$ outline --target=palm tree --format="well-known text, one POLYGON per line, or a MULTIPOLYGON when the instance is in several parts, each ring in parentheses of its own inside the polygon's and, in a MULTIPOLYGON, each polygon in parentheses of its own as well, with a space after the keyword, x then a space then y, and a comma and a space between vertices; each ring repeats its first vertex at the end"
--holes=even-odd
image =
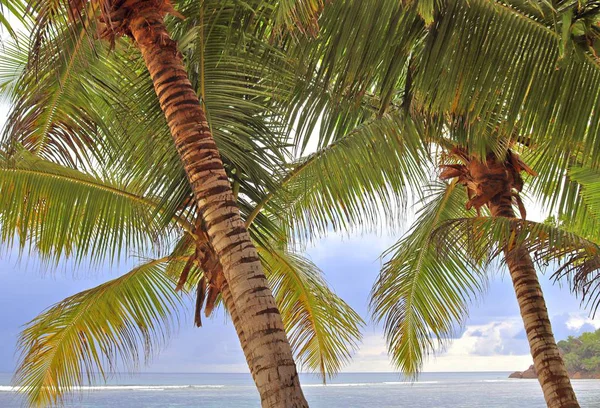
MULTIPOLYGON (((527 246, 507 244, 504 249, 504 255, 514 287, 534 361, 535 366, 548 406, 578 406, 576 398, 570 383, 568 374, 553 335, 547 309, 534 264, 527 246)), ((498 160, 492 153, 482 160, 470 156, 465 152, 455 151, 464 164, 447 166, 439 177, 443 179, 456 178, 459 183, 466 186, 469 198, 467 209, 474 207, 479 211, 482 206, 487 205, 492 217, 516 218, 513 208, 515 200, 521 210, 521 215, 525 220, 525 210, 519 194, 523 187, 523 180, 520 173, 524 171, 533 176, 537 175, 515 153, 508 151, 505 160, 498 160)))
MULTIPOLYGON (((318 60, 306 71, 341 99, 359 100, 375 88, 380 98, 373 98, 373 107, 380 115, 401 108, 425 123, 424 141, 431 148, 449 145, 444 133, 451 129, 463 129, 462 136, 454 132, 451 144, 460 146, 468 152, 469 162, 486 162, 492 153, 498 163, 505 163, 511 147, 516 144, 533 155, 534 167, 541 175, 532 184, 547 204, 576 223, 588 212, 577 204, 579 186, 562 173, 574 165, 597 167, 598 85, 600 73, 597 59, 586 51, 568 49, 572 58, 565 58, 565 35, 569 22, 563 18, 564 4, 555 10, 545 2, 504 2, 418 1, 413 8, 380 1, 377 5, 351 2, 326 8, 321 21, 322 35, 300 51, 318 60), (362 24, 355 24, 357 14, 363 17, 362 24)), ((433 348, 432 335, 443 339, 466 312, 466 300, 484 287, 478 268, 473 269, 471 254, 450 254, 444 258, 446 264, 439 267, 426 243, 441 221, 452 218, 473 218, 458 208, 447 209, 448 202, 464 206, 469 197, 456 199, 454 189, 433 187, 441 194, 427 197, 428 207, 410 234, 389 252, 394 254, 376 287, 373 305, 377 318, 384 319, 390 350, 400 368, 412 373, 419 369, 423 351, 433 348), (457 278, 446 282, 443 277, 450 273, 457 278)), ((549 357, 542 364, 537 357, 536 365, 545 367, 548 381, 541 379, 548 406, 578 406, 548 327, 546 312, 542 308, 535 319, 544 322, 543 341, 531 342, 532 354, 549 357)), ((543 237, 549 230, 529 221, 517 224, 550 248, 549 257, 584 251, 583 258, 594 254, 595 243, 557 231, 551 234, 559 243, 543 237), (557 250, 562 237, 565 248, 557 250)), ((501 242, 492 235, 470 231, 473 236, 508 249, 507 260, 526 253, 501 242)), ((527 293, 540 293, 532 264, 525 255, 531 291, 518 290, 521 306, 532 300, 522 296, 527 293)), ((490 202, 496 215, 510 215, 505 204, 501 212, 490 202)), ((506 226, 505 220, 494 217, 493 223, 506 226)), ((332 111, 331 124, 342 115, 332 111)), ((577 6, 576 2, 565 2, 568 8, 577 6)), ((535 247, 529 242, 522 244, 529 249, 535 247)), ((491 197, 484 197, 483 204, 489 203, 491 197)), ((531 319, 526 308, 528 328, 531 319)), ((586 269, 595 264, 585 261, 586 269)))
MULTIPOLYGON (((32 56, 47 42, 56 38, 56 30, 77 31, 70 39, 76 49, 82 46, 90 32, 98 28, 101 36, 114 45, 119 37, 129 37, 141 53, 152 80, 193 194, 210 245, 214 250, 220 263, 224 282, 231 296, 223 296, 230 310, 254 379, 261 395, 263 406, 307 406, 301 390, 290 346, 285 334, 283 323, 262 268, 259 256, 240 215, 233 192, 204 110, 189 79, 183 59, 176 42, 172 39, 163 21, 167 14, 179 15, 169 1, 144 0, 139 2, 109 1, 30 2, 36 24, 35 44, 32 48, 32 56)), ((280 12, 280 16, 293 16, 292 20, 313 19, 314 11, 299 2, 295 6, 280 12)), ((65 66, 67 75, 74 60, 65 66)), ((50 106, 49 114, 53 115, 55 106, 50 106)), ((43 144, 43 139, 36 142, 43 144)))
MULTIPOLYGON (((33 322, 24 333, 21 344, 24 354, 17 382, 25 385, 33 402, 53 402, 82 382, 81 371, 105 373, 106 367, 97 357, 105 350, 121 350, 117 355, 103 355, 110 364, 121 358, 129 368, 138 362, 136 339, 152 348, 152 342, 162 338, 176 302, 169 284, 175 278, 184 288, 196 290, 214 269, 216 255, 207 240, 189 187, 150 94, 152 83, 140 78, 140 65, 118 41, 112 53, 106 55, 80 35, 74 42, 69 32, 62 39, 66 56, 52 57, 53 49, 38 49, 44 55, 34 70, 28 71, 23 49, 10 50, 14 58, 4 60, 10 73, 3 85, 15 102, 8 127, 10 153, 5 164, 5 189, 3 239, 11 241, 17 232, 21 246, 30 244, 48 260, 71 256, 80 261, 89 256, 94 260, 119 258, 121 251, 168 247, 174 229, 187 231, 171 255, 148 261, 123 277, 66 300, 33 322), (114 309, 106 308, 118 297, 124 313, 113 315, 114 309), (83 71, 92 73, 88 81, 75 80, 83 71), (44 342, 61 332, 63 342, 44 342), (149 133, 153 138, 153 150, 145 148, 149 133), (128 327, 125 332, 111 331, 109 327, 128 327), (136 312, 135 318, 127 321, 127 312, 136 312), (77 217, 71 211, 75 206, 82 210, 77 217), (79 314, 83 309, 89 313, 89 318, 79 314), (61 76, 54 75, 52 69, 59 69, 61 76), (23 204, 15 197, 27 197, 23 204), (131 302, 138 298, 143 307, 131 302), (69 355, 68 349, 81 352, 69 355)), ((243 214, 253 212, 251 205, 277 185, 269 177, 282 171, 279 124, 271 125, 267 102, 283 88, 280 81, 272 85, 257 49, 259 41, 250 42, 247 50, 222 52, 221 39, 213 33, 228 30, 233 8, 180 29, 182 49, 186 52, 199 93, 207 93, 203 102, 218 140, 243 214), (199 49, 189 33, 208 25, 213 36, 199 49), (202 55, 201 73, 194 70, 202 55), (254 81, 258 75, 264 75, 259 84, 254 81)), ((316 267, 281 244, 279 228, 269 217, 255 213, 247 223, 273 288, 296 354, 307 368, 329 375, 337 372, 349 356, 359 334, 360 318, 325 287, 316 267)), ((217 288, 219 275, 207 281, 205 311, 209 313, 220 291, 225 299, 230 293, 225 285, 217 288)), ((199 291, 197 313, 201 312, 203 291, 199 291)), ((279 60, 272 67, 290 67, 279 60)))
MULTIPOLYGON (((468 139, 459 141, 478 157, 487 157, 489 142, 478 129, 485 129, 493 122, 496 131, 544 148, 546 162, 535 168, 541 173, 539 185, 547 189, 560 183, 555 170, 568 168, 574 157, 593 167, 597 162, 595 86, 600 74, 596 62, 586 54, 579 58, 561 60, 560 10, 546 9, 546 3, 531 5, 520 2, 415 2, 414 6, 404 7, 394 1, 366 2, 332 2, 319 21, 322 31, 316 40, 284 45, 291 56, 308 61, 298 65, 304 68, 307 98, 298 97, 290 114, 302 127, 297 140, 299 146, 307 145, 303 136, 321 119, 322 146, 345 143, 343 136, 355 126, 378 130, 379 134, 392 131, 377 123, 394 124, 397 117, 402 121, 418 113, 429 115, 447 114, 462 118, 462 125, 472 130, 468 139), (377 95, 369 94, 376 88, 377 95), (355 24, 359 15, 361 24, 355 24), (314 103, 305 103, 309 97, 314 103)), ((299 165, 298 176, 281 182, 307 194, 297 194, 286 200, 283 193, 260 201, 263 206, 285 204, 301 212, 290 211, 289 224, 323 232, 330 226, 344 228, 376 216, 376 196, 387 190, 380 184, 371 184, 367 177, 333 174, 328 179, 337 181, 346 190, 324 189, 320 196, 301 183, 303 176, 312 177, 299 165), (366 190, 369 201, 355 199, 366 190), (318 209, 319 199, 333 206, 318 209), (361 205, 345 205, 345 198, 352 203, 361 205), (305 204, 311 211, 301 211, 305 204)), ((422 152, 419 138, 408 138, 402 146, 413 152, 422 152)), ((340 157, 373 158, 346 150, 340 157)), ((406 184, 396 182, 390 203, 406 184)), ((386 165, 396 163, 397 157, 406 158, 392 151, 393 160, 385 161, 386 165)), ((428 127, 418 125, 421 135, 432 131, 428 127)), ((396 179, 407 180, 413 173, 407 173, 396 179)), ((363 170, 368 167, 363 162, 354 168, 363 170)), ((422 119, 417 115, 411 125, 422 119)), ((41 139, 30 138, 33 144, 41 139)), ((415 169, 411 164, 405 170, 415 169)))
MULTIPOLYGON (((56 403, 72 390, 99 375, 104 379, 115 366, 134 370, 143 359, 152 356, 170 335, 183 300, 176 290, 197 291, 195 319, 197 325, 201 325, 200 314, 203 307, 207 316, 221 301, 212 285, 207 289, 206 280, 219 264, 206 241, 197 246, 194 211, 172 218, 168 235, 180 238, 169 255, 145 261, 123 276, 68 298, 47 310, 27 325, 19 341, 23 355, 16 377, 17 383, 23 386, 32 404, 43 405, 56 403)), ((46 259, 54 259, 60 250, 88 252, 78 242, 90 242, 96 246, 106 245, 107 236, 129 236, 142 241, 163 240, 164 229, 154 220, 154 211, 160 208, 161 197, 145 198, 135 185, 123 186, 41 159, 24 151, 3 164, 0 177, 1 205, 5 231, 17 231, 21 245, 30 245, 46 259)), ((305 368, 319 372, 325 378, 334 374, 347 362, 360 337, 361 318, 329 289, 317 267, 298 253, 256 238, 257 247, 296 355, 305 368)), ((277 229, 260 216, 248 227, 258 237, 264 229, 275 235, 277 229)), ((229 296, 229 291, 221 290, 223 297, 229 296)))

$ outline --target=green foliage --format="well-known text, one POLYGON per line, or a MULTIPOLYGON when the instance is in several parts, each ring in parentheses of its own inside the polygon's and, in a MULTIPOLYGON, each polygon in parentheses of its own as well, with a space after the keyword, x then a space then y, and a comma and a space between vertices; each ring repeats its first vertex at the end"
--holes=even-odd
POLYGON ((399 109, 364 122, 350 132, 293 165, 290 171, 284 174, 280 187, 256 208, 262 208, 265 204, 268 211, 282 219, 285 226, 300 236, 305 233, 309 238, 325 233, 330 229, 344 231, 376 227, 382 223, 396 224, 403 217, 398 211, 406 208, 406 189, 417 190, 425 176, 426 161, 424 145, 421 140, 420 126, 399 109))
MULTIPOLYGON (((567 170, 579 166, 597 171, 600 71, 591 51, 573 48, 568 37, 582 35, 572 0, 551 7, 547 1, 421 0, 335 1, 327 4, 320 18, 321 0, 250 1, 224 0, 179 0, 172 3, 187 19, 168 21, 185 59, 191 81, 201 99, 243 213, 272 283, 296 352, 309 368, 324 375, 340 370, 358 340, 361 320, 327 287, 315 265, 287 248, 294 236, 314 237, 333 229, 365 228, 398 218, 397 210, 407 204, 406 189, 422 190, 427 154, 437 161, 436 148, 459 145, 481 155, 491 151, 501 155, 518 142, 518 149, 534 152, 535 167, 541 174, 532 191, 547 198, 550 209, 573 218, 543 227, 524 222, 517 225, 523 236, 513 237, 502 220, 467 219, 462 190, 441 183, 426 189, 420 218, 394 248, 374 289, 372 306, 376 319, 384 322, 389 349, 398 367, 412 374, 418 371, 425 357, 444 345, 467 314, 467 306, 485 287, 483 268, 506 243, 529 245, 544 254, 539 260, 567 260, 561 272, 594 306, 597 289, 593 250, 594 181, 573 170, 564 178, 567 170), (295 158, 292 153, 304 154, 312 134, 318 134, 316 153, 295 158), (304 34, 321 30, 316 38, 297 35, 295 23, 304 34)), ((11 47, 0 65, 0 87, 13 104, 9 126, 4 130, 10 159, 25 167, 18 153, 23 148, 38 157, 40 168, 5 173, 2 193, 17 185, 20 195, 3 194, 4 240, 18 236, 54 260, 63 255, 114 257, 120 251, 145 249, 142 243, 183 236, 169 258, 189 256, 191 224, 196 218, 196 208, 149 79, 138 53, 124 40, 118 40, 112 52, 86 34, 95 32, 94 20, 68 25, 61 2, 36 2, 37 24, 30 41, 11 47)), ((56 362, 53 375, 69 387, 69 367, 56 362)), ((176 277, 179 264, 169 262, 164 276, 176 277)), ((99 351, 80 346, 83 362, 99 351)), ((45 332, 39 329, 24 344, 25 349, 45 332)), ((36 377, 40 372, 25 369, 23 379, 36 377)))
POLYGON ((427 357, 446 344, 456 332, 456 325, 464 322, 469 303, 476 299, 486 287, 487 277, 458 245, 445 258, 439 257, 435 246, 430 245, 434 233, 439 224, 445 221, 466 215, 465 205, 466 193, 454 184, 437 183, 430 186, 417 220, 410 230, 400 241, 386 252, 391 258, 385 264, 373 288, 371 306, 376 321, 383 321, 389 352, 396 366, 405 374, 416 375, 427 357))
POLYGON ((570 336, 565 340, 558 342, 558 347, 564 352, 563 356, 567 369, 571 373, 579 373, 583 375, 598 375, 600 372, 600 330, 584 333, 577 338, 570 336))
POLYGON ((86 257, 98 262, 103 259, 116 260, 121 258, 122 251, 147 249, 169 238, 168 230, 158 225, 152 216, 158 204, 143 196, 143 192, 137 191, 135 184, 121 185, 111 180, 105 180, 41 159, 24 150, 10 158, 3 157, 0 162, 0 228, 2 241, 10 244, 17 236, 20 248, 36 251, 51 262, 57 262, 63 257, 75 256, 76 260, 81 261, 86 257))
POLYGON ((287 251, 274 249, 265 250, 259 247, 259 255, 272 289, 294 352, 303 368, 318 373, 325 383, 327 377, 331 377, 350 361, 352 354, 356 349, 361 336, 361 329, 364 323, 360 316, 328 287, 322 276, 322 272, 312 262, 298 254, 287 251))
POLYGON ((177 322, 177 314, 180 298, 173 289, 173 281, 164 274, 165 260, 153 260, 139 266, 123 276, 65 299, 47 310, 27 324, 20 337, 19 344, 22 354, 15 380, 22 388, 32 405, 41 406, 60 404, 64 395, 98 377, 105 379, 108 371, 115 371, 120 367, 129 370, 135 370, 143 360, 148 358, 168 339, 173 324, 177 322))
POLYGON ((569 280, 571 290, 581 298, 583 304, 589 307, 594 314, 600 305, 598 286, 600 277, 600 246, 596 243, 564 229, 543 223, 538 223, 526 220, 497 217, 473 217, 452 219, 440 224, 435 234, 435 240, 441 255, 453 255, 459 244, 473 262, 487 266, 497 259, 502 261, 505 248, 524 247, 531 254, 534 261, 543 268, 549 265, 558 266, 552 275, 555 280, 569 280))
POLYGON ((27 1, 15 0, 0 0, 0 30, 4 29, 11 37, 16 38, 18 34, 16 30, 13 27, 14 22, 16 21, 23 24, 27 22, 27 18, 25 15, 24 11, 27 5, 27 1), (11 21, 11 19, 15 20, 11 21))

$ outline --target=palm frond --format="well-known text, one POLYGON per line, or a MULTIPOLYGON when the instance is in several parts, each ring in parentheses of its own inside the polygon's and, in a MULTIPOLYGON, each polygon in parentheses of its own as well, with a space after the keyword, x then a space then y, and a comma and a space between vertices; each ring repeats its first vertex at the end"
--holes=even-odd
POLYGON ((25 1, 17 0, 0 0, 0 30, 5 29, 10 36, 17 39, 18 31, 13 26, 15 21, 19 23, 24 23, 28 20, 25 12, 27 4, 25 1))
POLYGON ((318 22, 319 14, 323 9, 325 4, 325 0, 280 0, 275 2, 274 19, 273 24, 275 33, 279 33, 283 30, 293 33, 297 30, 304 34, 317 36, 319 27, 318 22))
POLYGON ((15 377, 16 382, 26 394, 30 404, 36 406, 58 405, 66 395, 97 378, 105 379, 108 373, 116 371, 121 362, 127 370, 134 370, 143 361, 151 357, 154 351, 164 345, 177 321, 177 311, 181 300, 174 290, 174 282, 164 274, 165 260, 153 260, 139 266, 123 276, 96 287, 74 295, 53 306, 27 324, 20 337, 18 345, 22 355, 15 377))
MULTIPOLYGON (((134 248, 141 251, 168 239, 169 231, 157 224, 154 215, 158 204, 138 193, 133 185, 121 185, 97 178, 41 159, 25 151, 21 151, 18 155, 8 159, 4 158, 0 164, 0 205, 1 237, 4 242, 12 243, 17 236, 21 249, 28 247, 40 253, 45 260, 57 261, 63 256, 74 256, 78 262, 88 255, 94 262, 103 259, 117 260, 123 251, 134 248)), ((182 219, 184 229, 187 223, 182 219)))
POLYGON ((468 313, 467 306, 485 290, 487 279, 485 275, 461 250, 449 251, 444 259, 439 257, 435 247, 431 245, 432 235, 440 223, 466 213, 464 206, 467 194, 453 184, 438 183, 431 186, 423 208, 411 230, 385 254, 391 257, 385 264, 372 290, 371 310, 376 321, 383 322, 390 356, 397 367, 406 375, 415 376, 420 370, 426 358, 445 346, 455 333, 458 326, 463 323, 468 313))
POLYGON ((468 252, 469 257, 476 263, 487 265, 494 260, 502 257, 505 250, 519 246, 526 248, 540 268, 558 264, 552 276, 556 281, 567 280, 572 291, 581 298, 583 304, 595 314, 600 304, 600 247, 597 243, 581 237, 573 233, 552 225, 525 220, 499 217, 475 217, 449 220, 440 225, 435 234, 435 238, 440 254, 452 254, 457 250, 456 243, 461 241, 463 250, 468 252))
POLYGON ((259 248, 259 254, 273 292, 295 355, 303 368, 319 373, 324 381, 339 372, 344 365, 348 363, 361 338, 360 330, 364 323, 358 314, 329 288, 323 278, 321 272, 313 263, 299 255, 288 251, 271 249, 267 250, 259 248))
POLYGON ((328 3, 319 20, 320 30, 316 39, 304 38, 289 45, 288 54, 299 61, 295 98, 287 101, 284 109, 288 112, 290 122, 295 125, 295 145, 302 154, 312 136, 318 132, 319 138, 318 148, 322 148, 348 133, 355 127, 377 114, 382 114, 403 102, 407 94, 405 84, 409 75, 409 62, 414 54, 415 46, 421 42, 426 32, 424 23, 412 7, 404 7, 401 1, 387 0, 373 2, 356 0, 328 3))
POLYGON ((576 197, 569 197, 574 204, 572 210, 563 213, 569 215, 564 217, 568 228, 579 235, 600 243, 600 171, 593 169, 577 167, 571 167, 568 172, 568 179, 576 184, 576 197))
POLYGON ((401 111, 395 110, 366 122, 335 142, 298 162, 283 178, 279 188, 267 196, 257 206, 248 221, 264 206, 268 212, 283 220, 283 225, 287 226, 299 236, 311 237, 325 232, 331 228, 335 230, 347 230, 355 228, 370 228, 383 221, 393 226, 402 217, 397 211, 406 204, 406 188, 413 187, 417 192, 424 177, 426 159, 419 126, 401 111))
POLYGON ((542 13, 533 11, 531 6, 548 2, 496 1, 479 0, 471 1, 450 0, 445 3, 422 48, 414 80, 415 105, 431 112, 446 112, 463 119, 466 127, 496 123, 505 135, 516 131, 529 138, 529 145, 551 141, 552 149, 547 152, 546 161, 552 161, 565 151, 582 154, 585 162, 596 167, 598 163, 598 135, 600 91, 600 66, 592 55, 575 51, 567 59, 561 51, 560 16, 557 20, 548 7, 546 18, 541 18, 542 13), (501 124, 492 117, 500 114, 504 119, 501 124))

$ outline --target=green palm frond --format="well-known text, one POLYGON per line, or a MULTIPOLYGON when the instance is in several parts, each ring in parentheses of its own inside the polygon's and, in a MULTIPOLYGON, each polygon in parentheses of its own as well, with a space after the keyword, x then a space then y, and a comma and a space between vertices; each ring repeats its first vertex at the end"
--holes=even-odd
POLYGON ((571 211, 564 212, 567 226, 570 230, 584 237, 600 243, 600 171, 593 169, 576 167, 572 167, 568 172, 568 179, 575 183, 577 188, 575 197, 569 197, 573 205, 571 211))
POLYGON ((578 168, 571 168, 569 171, 569 176, 583 187, 581 193, 582 197, 587 203, 593 213, 598 217, 600 217, 600 171, 594 169, 578 168))
POLYGON ((456 242, 463 243, 462 248, 474 262, 486 265, 496 259, 501 258, 506 248, 512 248, 517 246, 526 248, 540 267, 559 264, 552 276, 556 281, 567 280, 572 291, 581 298, 583 303, 595 313, 600 303, 600 247, 597 243, 581 237, 573 233, 552 225, 525 220, 499 217, 474 217, 449 220, 440 225, 435 234, 435 239, 440 255, 450 255, 457 251, 456 242))
POLYGON ((304 368, 319 373, 324 381, 339 372, 344 365, 348 363, 361 338, 360 330, 364 323, 358 314, 329 288, 323 278, 321 272, 313 263, 299 255, 288 251, 259 248, 259 254, 273 292, 295 355, 304 368))
POLYGON ((327 4, 319 20, 320 28, 318 37, 314 39, 304 38, 290 44, 288 53, 299 61, 296 97, 286 102, 285 108, 290 116, 290 121, 295 125, 295 145, 302 153, 313 135, 318 131, 320 149, 350 132, 353 128, 377 114, 382 114, 402 103, 407 95, 405 84, 409 75, 410 60, 414 58, 414 47, 421 42, 426 32, 423 22, 412 8, 404 7, 402 3, 394 0, 370 1, 351 0, 342 2, 331 2, 327 4))
MULTIPOLYGON (((156 223, 154 215, 158 204, 138 194, 134 185, 121 185, 104 180, 43 160, 22 150, 18 155, 8 159, 4 158, 0 164, 0 205, 1 237, 4 242, 12 243, 17 235, 20 248, 28 246, 50 261, 58 261, 61 257, 74 255, 79 262, 86 256, 93 260, 108 259, 116 260, 128 249, 142 250, 168 239, 169 231, 156 223)), ((182 218, 182 228, 189 227, 182 218)))
POLYGON ((451 184, 438 183, 431 186, 424 206, 411 230, 395 245, 386 252, 391 257, 385 264, 372 290, 371 308, 375 320, 383 323, 390 356, 397 367, 405 374, 413 376, 419 372, 426 358, 445 345, 456 332, 457 325, 464 323, 469 303, 475 300, 486 289, 487 277, 461 250, 450 252, 442 260, 435 247, 431 245, 432 235, 441 222, 466 214, 464 207, 466 195, 463 189, 451 184))
POLYGON ((60 46, 60 53, 55 47, 35 48, 37 44, 31 38, 11 48, 14 55, 18 49, 21 55, 27 55, 28 62, 22 71, 21 76, 10 95, 12 106, 4 132, 4 138, 12 143, 18 143, 41 157, 70 165, 74 167, 90 160, 85 154, 87 148, 91 148, 90 141, 103 123, 101 114, 92 107, 90 101, 97 98, 90 89, 88 77, 84 73, 96 64, 99 59, 84 26, 73 27, 73 32, 65 30, 56 41, 60 46), (31 53, 39 53, 39 62, 32 64, 31 53))
POLYGON ((319 27, 318 22, 319 15, 325 4, 325 0, 280 0, 278 1, 269 3, 275 3, 274 22, 273 22, 275 33, 279 33, 284 29, 292 33, 297 30, 304 34, 317 35, 319 27))
POLYGON ((22 48, 18 45, 29 41, 24 33, 19 33, 14 41, 7 41, 2 44, 2 62, 0 65, 0 101, 10 101, 16 92, 19 79, 23 73, 23 71, 27 65, 27 53, 23 52, 22 48))
POLYGON ((25 14, 25 10, 27 5, 27 1, 15 0, 0 0, 0 30, 5 29, 9 35, 15 38, 19 35, 13 26, 15 22, 10 20, 13 19, 17 22, 24 23, 28 20, 25 14))
POLYGON ((283 220, 283 224, 287 226, 297 234, 311 237, 325 232, 329 229, 344 230, 355 228, 369 228, 383 221, 392 224, 402 218, 397 209, 406 205, 406 189, 412 186, 417 192, 424 177, 426 159, 419 126, 400 110, 395 110, 366 122, 348 134, 300 161, 284 176, 278 189, 268 195, 257 205, 247 221, 252 222, 256 214, 264 207, 270 213, 283 220))
POLYGON ((177 321, 177 312, 181 300, 174 290, 174 282, 165 275, 165 259, 150 261, 137 267, 127 274, 99 286, 74 295, 53 306, 27 324, 21 335, 18 346, 23 353, 14 379, 27 395, 29 403, 35 406, 58 405, 67 394, 98 377, 105 379, 108 372, 116 370, 120 366, 133 371, 141 362, 150 358, 157 349, 164 345, 177 321))
POLYGON ((504 120, 499 126, 503 133, 511 135, 515 130, 530 138, 530 144, 552 141, 552 149, 547 152, 546 160, 550 161, 567 151, 584 154, 585 163, 597 165, 599 144, 597 137, 600 111, 597 107, 600 100, 600 66, 591 54, 577 52, 566 58, 562 57, 560 27, 556 27, 551 11, 544 20, 539 13, 532 13, 530 6, 537 2, 478 0, 474 1, 448 0, 424 43, 417 66, 413 89, 417 105, 431 112, 447 112, 465 119, 465 125, 476 126, 480 124, 498 123, 493 117, 500 112, 504 120))

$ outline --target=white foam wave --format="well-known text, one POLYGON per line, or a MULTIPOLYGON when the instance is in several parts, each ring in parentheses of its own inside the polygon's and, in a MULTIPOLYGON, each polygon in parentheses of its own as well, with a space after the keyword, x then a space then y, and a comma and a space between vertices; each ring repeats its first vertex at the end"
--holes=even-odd
POLYGON ((302 387, 352 387, 369 386, 376 385, 376 383, 332 383, 330 384, 303 384, 302 387))
POLYGON ((430 384, 437 384, 440 382, 438 381, 418 381, 412 382, 406 381, 404 382, 385 382, 382 384, 389 385, 411 385, 430 384))
POLYGON ((318 384, 303 384, 303 387, 357 387, 378 386, 387 385, 385 386, 408 385, 431 384, 436 384, 440 381, 420 381, 418 382, 392 382, 370 383, 340 383, 318 384))
MULTIPOLYGON (((79 387, 78 390, 83 391, 159 391, 185 389, 217 389, 224 388, 224 385, 107 385, 103 386, 87 386, 79 387)), ((0 386, 0 392, 16 392, 21 391, 23 387, 4 386, 0 386)))

